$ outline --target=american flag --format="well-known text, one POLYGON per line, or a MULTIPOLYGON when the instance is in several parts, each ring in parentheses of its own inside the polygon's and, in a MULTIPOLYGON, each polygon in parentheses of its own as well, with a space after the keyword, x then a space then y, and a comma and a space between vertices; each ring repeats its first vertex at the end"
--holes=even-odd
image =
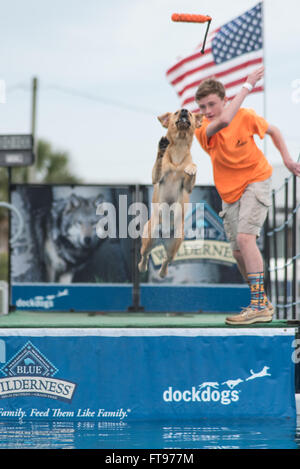
MULTIPOLYGON (((168 81, 173 85, 179 97, 182 107, 186 108, 193 112, 199 110, 194 98, 198 85, 205 79, 213 77, 222 82, 225 87, 227 98, 232 99, 240 89, 241 84, 245 82, 249 74, 263 63, 263 53, 262 2, 243 14, 209 34, 204 54, 201 53, 201 43, 192 54, 181 59, 166 72, 168 81)), ((264 89, 263 84, 254 88, 251 93, 260 92, 264 89)))

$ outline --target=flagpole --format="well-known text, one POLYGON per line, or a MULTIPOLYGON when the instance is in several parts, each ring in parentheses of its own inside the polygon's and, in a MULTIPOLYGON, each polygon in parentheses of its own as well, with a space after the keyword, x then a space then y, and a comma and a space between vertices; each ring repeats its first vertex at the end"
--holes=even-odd
MULTIPOLYGON (((262 36, 263 56, 264 76, 264 80, 263 101, 263 113, 264 119, 268 120, 267 119, 267 112, 266 91, 266 73, 265 46, 266 43, 265 38, 265 0, 262 0, 262 36)), ((267 140, 265 137, 264 142, 264 153, 266 156, 267 152, 267 140)))

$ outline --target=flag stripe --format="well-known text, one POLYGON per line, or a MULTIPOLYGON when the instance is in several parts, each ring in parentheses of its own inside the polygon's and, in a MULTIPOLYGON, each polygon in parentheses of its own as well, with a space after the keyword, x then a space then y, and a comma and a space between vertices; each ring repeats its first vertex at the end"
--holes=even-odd
POLYGON ((210 53, 211 53, 212 49, 206 49, 205 53, 203 54, 200 52, 198 52, 181 60, 181 61, 167 71, 167 75, 170 75, 168 74, 172 73, 180 67, 181 67, 187 63, 196 59, 201 58, 210 53))
POLYGON ((201 71, 211 67, 215 65, 215 61, 211 60, 210 61, 188 71, 186 71, 181 75, 172 81, 171 83, 173 86, 181 82, 182 80, 195 73, 201 72, 201 71))
POLYGON ((167 73, 167 78, 171 84, 177 83, 179 81, 184 78, 186 74, 189 74, 189 72, 193 73, 193 69, 198 69, 198 66, 200 71, 202 67, 206 68, 204 67, 208 64, 211 64, 211 62, 214 66, 215 64, 213 57, 212 51, 213 50, 209 49, 205 52, 205 54, 198 57, 196 57, 191 61, 192 63, 188 65, 188 68, 185 64, 178 69, 170 73, 167 73))
POLYGON ((192 87, 198 86, 201 82, 208 78, 210 78, 214 75, 214 78, 218 79, 225 76, 237 71, 239 71, 244 68, 261 63, 262 63, 263 59, 261 58, 255 58, 257 59, 250 60, 244 63, 233 67, 224 71, 215 73, 213 75, 209 75, 187 85, 180 91, 178 93, 179 96, 183 96, 181 95, 188 89, 192 87))
MULTIPOLYGON (((231 82, 236 80, 237 79, 244 77, 244 78, 246 82, 247 76, 251 73, 258 67, 255 63, 254 65, 250 65, 242 69, 223 77, 221 81, 224 86, 231 82)), ((187 89, 180 95, 179 94, 179 93, 181 89, 180 87, 175 87, 175 89, 180 99, 183 100, 189 97, 193 94, 194 95, 198 86, 196 83, 195 86, 187 89)), ((210 75, 214 76, 214 73, 210 75)))
POLYGON ((166 74, 168 75, 172 73, 176 70, 190 61, 199 58, 203 57, 208 54, 212 51, 211 46, 211 42, 216 33, 218 32, 220 28, 218 28, 210 33, 208 36, 206 43, 206 47, 203 55, 201 51, 202 47, 202 43, 200 43, 198 47, 196 49, 197 52, 195 52, 192 54, 182 59, 177 63, 169 69, 167 70, 166 74))
MULTIPOLYGON (((227 63, 218 65, 213 61, 213 55, 208 56, 206 62, 202 62, 202 66, 209 64, 212 68, 209 72, 212 74, 219 73, 235 67, 245 62, 249 62, 258 58, 262 59, 262 53, 257 51, 246 54, 242 57, 238 57, 234 59, 228 65, 227 63)), ((173 86, 181 86, 182 88, 189 83, 191 78, 194 79, 193 74, 194 73, 203 79, 204 75, 198 73, 198 69, 201 66, 198 61, 194 63, 195 67, 187 70, 183 69, 180 75, 174 76, 170 82, 173 86)), ((203 70, 208 67, 203 67, 202 70, 203 70)))

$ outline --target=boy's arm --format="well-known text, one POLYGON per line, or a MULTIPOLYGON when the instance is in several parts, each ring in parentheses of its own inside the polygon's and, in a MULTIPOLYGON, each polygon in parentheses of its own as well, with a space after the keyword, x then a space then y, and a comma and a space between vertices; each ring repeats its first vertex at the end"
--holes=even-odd
POLYGON ((269 125, 268 129, 266 133, 271 136, 273 142, 276 147, 279 151, 281 155, 284 164, 291 172, 297 176, 300 176, 300 163, 295 162, 291 157, 287 147, 284 139, 279 129, 273 125, 269 125))
MULTIPOLYGON (((236 114, 243 102, 246 97, 250 92, 250 90, 243 86, 237 94, 232 100, 229 105, 225 108, 220 116, 209 124, 206 129, 206 134, 209 139, 212 136, 220 130, 228 126, 236 114)), ((245 82, 248 83, 253 87, 263 76, 264 72, 264 67, 262 66, 250 74, 245 82)))

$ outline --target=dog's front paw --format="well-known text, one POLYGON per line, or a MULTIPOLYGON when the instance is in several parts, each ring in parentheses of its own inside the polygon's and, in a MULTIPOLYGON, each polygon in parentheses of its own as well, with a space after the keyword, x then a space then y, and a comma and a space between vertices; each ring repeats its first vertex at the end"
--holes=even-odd
POLYGON ((159 149, 161 150, 165 150, 169 144, 170 143, 168 139, 166 137, 162 137, 159 142, 159 149))
POLYGON ((194 176, 196 174, 197 168, 195 164, 189 164, 184 170, 185 173, 191 176, 194 176))

